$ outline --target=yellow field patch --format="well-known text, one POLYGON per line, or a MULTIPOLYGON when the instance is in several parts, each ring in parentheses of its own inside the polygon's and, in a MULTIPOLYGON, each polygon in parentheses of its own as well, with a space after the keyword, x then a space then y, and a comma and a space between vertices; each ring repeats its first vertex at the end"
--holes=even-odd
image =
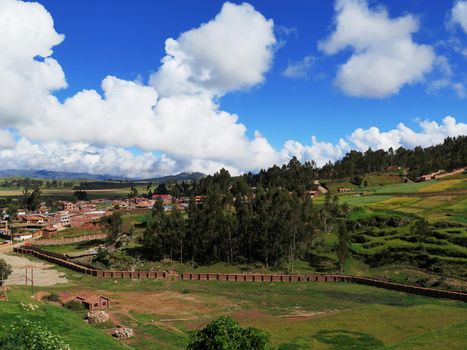
POLYGON ((453 179, 451 180, 439 180, 434 183, 419 190, 417 191, 420 192, 436 192, 448 190, 450 188, 465 181, 464 179, 453 179))
POLYGON ((395 197, 389 199, 382 202, 376 203, 372 205, 372 207, 383 208, 393 208, 410 205, 420 200, 420 198, 416 197, 395 197))
POLYGON ((439 196, 433 196, 427 197, 422 199, 413 206, 415 206, 419 208, 423 208, 427 209, 434 208, 452 201, 456 199, 457 195, 441 195, 439 196))
POLYGON ((461 201, 457 203, 451 205, 447 207, 449 209, 461 211, 467 211, 467 198, 466 198, 461 201))

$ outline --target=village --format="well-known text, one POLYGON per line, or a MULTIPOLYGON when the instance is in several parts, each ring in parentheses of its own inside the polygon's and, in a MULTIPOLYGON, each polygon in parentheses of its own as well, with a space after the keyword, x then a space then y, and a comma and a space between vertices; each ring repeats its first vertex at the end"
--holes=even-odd
MULTIPOLYGON (((0 221, 0 235, 3 239, 4 244, 29 240, 54 238, 61 231, 68 228, 87 229, 92 229, 98 224, 102 217, 110 216, 117 210, 122 213, 129 212, 127 213, 136 212, 143 213, 152 209, 156 201, 160 201, 163 205, 165 211, 170 211, 175 205, 179 210, 183 211, 188 207, 190 198, 186 197, 175 198, 169 194, 154 194, 149 198, 143 197, 139 197, 124 199, 101 199, 83 200, 74 202, 68 201, 58 201, 58 206, 61 210, 52 211, 46 204, 46 202, 41 202, 39 208, 33 212, 29 212, 25 209, 18 209, 15 217, 10 218, 7 212, 7 208, 2 209, 2 217, 0 221)), ((193 197, 198 204, 202 201, 202 196, 193 197)))

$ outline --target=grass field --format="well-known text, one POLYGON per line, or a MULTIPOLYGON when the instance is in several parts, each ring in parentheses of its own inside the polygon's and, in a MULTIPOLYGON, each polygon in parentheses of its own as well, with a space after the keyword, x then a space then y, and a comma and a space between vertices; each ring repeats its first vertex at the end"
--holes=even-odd
MULTIPOLYGON (((443 344, 446 349, 462 349, 467 339, 467 306, 463 303, 416 296, 353 284, 283 283, 237 283, 222 282, 154 281, 146 280, 126 281, 101 280, 64 270, 70 283, 66 285, 42 288, 49 291, 70 290, 90 290, 112 297, 111 319, 116 323, 132 327, 137 335, 126 344, 134 349, 186 349, 189 331, 198 329, 219 315, 232 315, 244 325, 251 325, 268 331, 272 336, 272 340, 278 350, 326 349, 412 349, 415 345, 421 349, 429 347, 432 342, 443 344)), ((68 311, 54 305, 41 305, 37 312, 23 311, 17 302, 31 302, 25 287, 14 287, 10 294, 10 302, 1 304, 0 324, 5 324, 18 313, 27 318, 41 320, 53 330, 58 331, 74 349, 125 349, 104 332, 115 325, 89 326, 80 320, 84 313, 68 311), (73 333, 64 330, 73 328, 73 333)))

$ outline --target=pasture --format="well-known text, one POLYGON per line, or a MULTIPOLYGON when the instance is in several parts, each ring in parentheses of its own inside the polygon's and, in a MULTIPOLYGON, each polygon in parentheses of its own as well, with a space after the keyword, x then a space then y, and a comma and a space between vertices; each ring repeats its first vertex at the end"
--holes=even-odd
POLYGON ((30 302, 29 291, 24 287, 15 286, 10 293, 10 302, 1 304, 0 324, 5 324, 17 315, 30 319, 43 321, 50 328, 60 333, 74 349, 118 349, 122 348, 145 349, 186 349, 189 332, 200 328, 213 319, 221 315, 230 315, 239 320, 242 325, 250 325, 266 330, 271 334, 273 343, 278 350, 297 349, 403 349, 417 345, 420 349, 436 344, 441 344, 450 349, 462 349, 467 339, 467 306, 459 302, 440 300, 384 290, 361 285, 330 283, 248 283, 166 280, 162 281, 146 280, 101 280, 64 270, 70 284, 41 288, 50 292, 65 290, 90 290, 110 297, 112 301, 111 322, 95 327, 82 322, 83 312, 73 312, 54 305, 40 305, 39 310, 34 312, 22 310, 18 302, 30 302), (120 344, 105 333, 116 324, 132 327, 137 335, 133 338, 120 344), (73 333, 65 330, 74 329, 73 333))

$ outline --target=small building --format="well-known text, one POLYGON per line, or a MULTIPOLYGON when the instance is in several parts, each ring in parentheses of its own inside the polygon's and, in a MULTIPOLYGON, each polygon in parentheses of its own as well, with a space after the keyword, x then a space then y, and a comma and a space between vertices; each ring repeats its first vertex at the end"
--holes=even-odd
POLYGON ((152 194, 152 199, 158 200, 162 201, 164 205, 167 205, 172 203, 172 196, 169 194, 154 194, 153 196, 152 194))
POLYGON ((1 220, 0 223, 0 234, 3 235, 9 235, 10 233, 9 227, 8 225, 8 221, 4 220, 1 220))
POLYGON ((319 196, 320 192, 319 191, 309 190, 311 191, 307 191, 306 190, 305 195, 311 198, 315 198, 319 196))
POLYGON ((74 211, 78 210, 78 209, 77 205, 71 202, 65 201, 63 203, 62 201, 63 209, 63 210, 68 211, 74 211))
POLYGON ((390 165, 392 166, 388 166, 386 170, 389 171, 397 171, 401 170, 401 166, 395 165, 390 165))
POLYGON ((341 187, 336 190, 340 193, 343 193, 352 192, 353 190, 354 189, 343 187, 341 187))
POLYGON ((58 231, 57 228, 56 228, 52 226, 49 226, 42 229, 42 237, 45 238, 50 238, 56 236, 58 231))
POLYGON ((87 310, 106 309, 110 308, 110 299, 106 297, 101 295, 97 295, 87 292, 83 292, 75 294, 64 292, 57 293, 61 303, 65 304, 71 301, 77 301, 83 304, 83 305, 87 310))

